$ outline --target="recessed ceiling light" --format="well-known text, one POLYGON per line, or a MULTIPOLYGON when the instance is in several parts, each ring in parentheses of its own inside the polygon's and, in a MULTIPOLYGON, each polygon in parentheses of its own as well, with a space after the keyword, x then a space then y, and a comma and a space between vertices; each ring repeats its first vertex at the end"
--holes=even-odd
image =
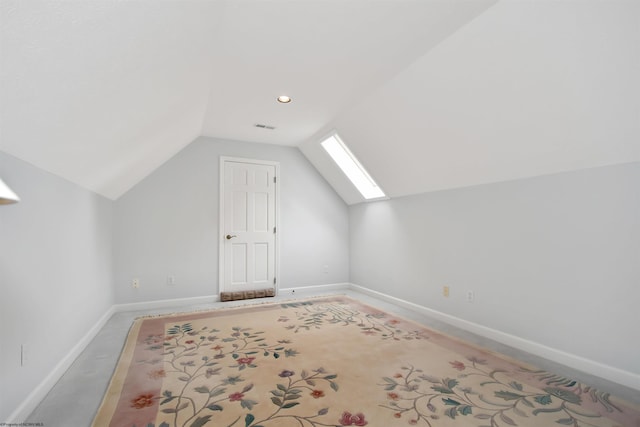
POLYGON ((288 96, 284 95, 282 95, 278 97, 277 100, 280 103, 285 103, 283 104, 289 103, 293 100, 288 96))

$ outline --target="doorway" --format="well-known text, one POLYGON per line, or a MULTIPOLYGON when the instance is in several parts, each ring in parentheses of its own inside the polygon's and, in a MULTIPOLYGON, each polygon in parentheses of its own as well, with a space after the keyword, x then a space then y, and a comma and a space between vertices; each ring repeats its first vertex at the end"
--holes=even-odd
POLYGON ((220 249, 219 253, 220 285, 220 292, 228 292, 264 289, 276 289, 277 283, 278 250, 277 245, 278 229, 278 198, 277 183, 280 163, 267 161, 226 157, 220 157, 220 249))

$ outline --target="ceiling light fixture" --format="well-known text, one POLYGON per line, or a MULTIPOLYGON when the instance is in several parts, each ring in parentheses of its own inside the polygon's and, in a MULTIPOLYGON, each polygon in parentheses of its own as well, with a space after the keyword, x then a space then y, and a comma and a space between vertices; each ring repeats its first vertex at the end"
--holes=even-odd
POLYGON ((292 100, 290 97, 285 95, 282 95, 277 98, 277 101, 280 103, 286 104, 291 102, 292 100))

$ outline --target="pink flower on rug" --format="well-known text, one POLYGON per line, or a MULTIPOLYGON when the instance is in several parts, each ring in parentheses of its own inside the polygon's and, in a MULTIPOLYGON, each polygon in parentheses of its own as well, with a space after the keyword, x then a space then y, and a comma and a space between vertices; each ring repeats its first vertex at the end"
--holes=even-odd
POLYGON ((324 392, 321 390, 313 390, 310 394, 313 398, 317 399, 325 396, 324 392))
POLYGON ((368 424, 365 418, 364 414, 360 413, 353 415, 349 412, 345 411, 339 421, 342 426, 364 426, 368 424))
POLYGON ((452 366, 454 368, 460 371, 466 370, 465 369, 466 367, 464 363, 459 361, 455 361, 453 362, 449 362, 452 366))
POLYGON ((236 392, 229 395, 229 399, 231 402, 236 401, 241 401, 244 396, 244 394, 239 392, 236 392))
POLYGON ((193 340, 188 340, 184 343, 188 344, 192 344, 196 342, 193 340))
POLYGON ((397 393, 393 392, 389 392, 388 394, 388 398, 394 401, 397 401, 399 399, 399 395, 397 393))
POLYGON ((157 379, 166 377, 166 373, 164 369, 158 369, 156 370, 150 371, 148 374, 149 377, 153 379, 157 379))
POLYGON ((250 365, 255 359, 255 357, 244 357, 246 358, 241 358, 237 359, 237 363, 240 365, 250 365))
POLYGON ((154 395, 152 394, 147 393, 145 394, 141 394, 137 397, 136 398, 131 400, 131 407, 138 409, 142 409, 146 407, 152 406, 154 403, 154 395))

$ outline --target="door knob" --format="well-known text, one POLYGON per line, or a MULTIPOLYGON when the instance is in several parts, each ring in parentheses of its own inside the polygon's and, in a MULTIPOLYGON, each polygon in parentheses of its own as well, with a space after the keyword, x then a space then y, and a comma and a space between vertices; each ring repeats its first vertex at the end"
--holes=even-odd
POLYGON ((236 237, 238 236, 234 235, 227 234, 226 237, 227 240, 229 240, 236 237))

